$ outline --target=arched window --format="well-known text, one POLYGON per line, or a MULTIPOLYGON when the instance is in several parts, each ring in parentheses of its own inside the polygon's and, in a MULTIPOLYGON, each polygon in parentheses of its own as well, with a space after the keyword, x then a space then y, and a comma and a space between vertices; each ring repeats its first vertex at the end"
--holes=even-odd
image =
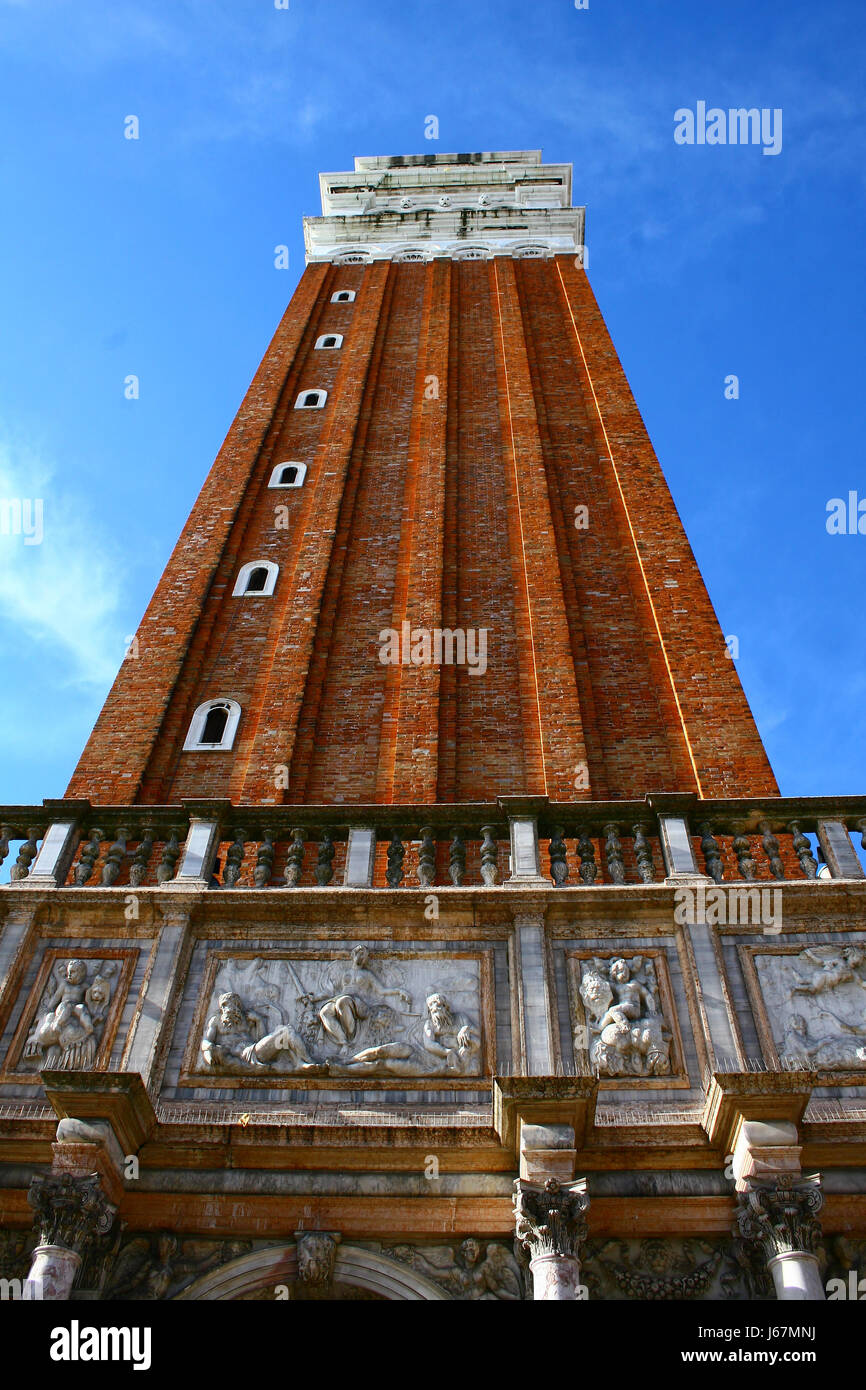
POLYGON ((279 570, 277 563, 267 561, 255 561, 245 564, 239 571, 233 590, 233 596, 257 595, 266 596, 273 594, 279 570))
POLYGON ((184 745, 184 751, 227 751, 232 748, 242 708, 237 702, 229 699, 214 699, 206 702, 198 707, 193 715, 184 745))
POLYGON ((323 409, 327 399, 327 391, 319 389, 301 391, 296 399, 295 406, 296 409, 323 409))
POLYGON ((277 465, 272 472, 269 484, 270 488, 296 488, 302 486, 306 475, 307 464, 298 462, 284 462, 277 465))
POLYGON ((343 339, 343 335, 339 334, 327 334, 319 336, 315 344, 315 349, 338 349, 342 347, 343 339))
POLYGON ((211 745, 217 745, 222 743, 223 738, 228 720, 228 710, 221 706, 213 706, 207 713, 203 730, 200 737, 200 743, 211 745))
POLYGON ((332 294, 331 299, 331 303, 343 303, 354 302, 356 297, 356 292, 353 290, 341 290, 332 294))

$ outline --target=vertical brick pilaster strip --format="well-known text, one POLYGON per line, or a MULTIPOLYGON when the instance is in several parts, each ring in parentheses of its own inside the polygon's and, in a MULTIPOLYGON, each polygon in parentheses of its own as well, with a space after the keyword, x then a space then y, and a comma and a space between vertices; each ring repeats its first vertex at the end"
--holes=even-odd
POLYGON ((520 641, 521 698, 525 730, 528 792, 563 800, 572 798, 576 766, 588 764, 583 731, 543 455, 516 282, 516 262, 499 257, 494 263, 501 346, 501 415, 511 503, 512 530, 511 553, 515 576, 515 599, 520 641))
POLYGON ((365 273, 352 324, 343 349, 345 357, 330 406, 327 432, 316 460, 320 476, 315 514, 300 543, 294 571, 295 581, 285 609, 285 622, 280 640, 274 644, 269 668, 261 674, 264 689, 257 731, 250 754, 241 800, 269 805, 284 799, 276 786, 275 767, 291 765, 299 719, 304 700, 314 644, 319 637, 323 597, 334 548, 343 497, 388 275, 388 263, 376 262, 365 273))
MULTIPOLYGON (((427 266, 423 320, 409 452, 392 627, 400 633, 403 620, 430 633, 442 624, 442 594, 448 387, 451 262, 442 259, 427 266)), ((388 666, 379 755, 376 800, 380 802, 436 802, 438 775, 440 665, 388 666)))
POLYGON ((698 793, 703 796, 778 795, 778 788, 734 665, 726 656, 724 638, 683 527, 625 376, 584 271, 569 257, 556 258, 564 295, 580 351, 585 388, 597 412, 603 448, 618 487, 630 539, 645 590, 655 638, 698 793))
POLYGON ((124 661, 66 791, 69 798, 84 797, 105 804, 129 804, 135 801, 206 597, 286 379, 328 267, 319 264, 307 268, 254 377, 137 630, 139 658, 124 661))

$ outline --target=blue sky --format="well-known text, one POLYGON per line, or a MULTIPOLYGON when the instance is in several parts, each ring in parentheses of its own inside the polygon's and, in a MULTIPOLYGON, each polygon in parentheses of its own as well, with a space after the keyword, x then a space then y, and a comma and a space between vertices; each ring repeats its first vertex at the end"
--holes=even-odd
POLYGON ((826 502, 854 490, 866 500, 864 356, 866 17, 861 0, 828 4, 748 0, 719 5, 642 0, 497 0, 290 0, 287 12, 268 0, 148 0, 133 5, 83 0, 0 0, 0 303, 0 496, 44 499, 43 544, 0 534, 0 804, 60 796, 173 544, 303 267, 302 215, 318 212, 317 172, 350 168, 354 155, 542 147, 546 159, 574 163, 576 201, 587 205, 589 273, 726 632, 739 638, 738 668, 785 795, 863 791, 865 535, 828 536, 826 502), (673 139, 675 110, 697 105, 783 109, 782 152, 766 157, 758 146, 678 146, 673 139), (274 269, 274 246, 289 244, 290 270, 274 269), (139 116, 140 140, 124 140, 124 118, 139 116), (439 142, 424 141, 425 117, 439 117, 439 142), (124 378, 140 377, 140 399, 124 399, 124 378), (724 399, 727 375, 739 376, 740 399, 724 399))

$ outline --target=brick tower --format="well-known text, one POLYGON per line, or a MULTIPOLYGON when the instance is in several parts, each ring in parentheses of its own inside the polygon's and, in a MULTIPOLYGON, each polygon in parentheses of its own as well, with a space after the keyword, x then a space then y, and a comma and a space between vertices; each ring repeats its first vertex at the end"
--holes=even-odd
POLYGON ((293 1298, 475 1299, 668 1297, 815 1298, 866 1231, 866 1140, 856 1118, 866 1082, 864 875, 848 831, 866 829, 866 798, 781 798, 694 558, 583 268, 584 210, 571 207, 571 169, 526 152, 356 159, 353 172, 321 175, 323 216, 306 220, 307 267, 183 531, 63 799, 1 811, 0 855, 17 850, 10 884, 0 888, 0 1221, 9 1231, 0 1276, 28 1277, 50 1297, 233 1299, 289 1287, 293 1298), (802 1170, 837 1168, 829 1197, 802 1170))
POLYGON ((115 803, 163 803, 206 794, 242 803, 447 803, 519 795, 614 800, 642 797, 648 789, 712 795, 777 793, 773 776, 686 537, 581 264, 584 210, 571 208, 571 167, 542 165, 539 151, 501 154, 357 160, 353 173, 321 175, 323 217, 305 223, 309 264, 190 517, 67 793, 115 803), (195 751, 195 711, 222 699, 238 707, 225 751, 195 751), (437 631, 484 635, 486 665, 448 662, 459 650, 425 653, 423 635, 437 631), (383 662, 381 632, 400 634, 397 662, 383 662), (255 566, 265 587, 240 592, 255 566))

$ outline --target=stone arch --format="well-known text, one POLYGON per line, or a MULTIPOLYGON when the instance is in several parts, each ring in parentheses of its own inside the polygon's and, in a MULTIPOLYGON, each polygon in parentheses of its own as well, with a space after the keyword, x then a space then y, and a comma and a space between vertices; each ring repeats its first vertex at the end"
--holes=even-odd
MULTIPOLYGON (((207 1273, 176 1295, 176 1300, 199 1301, 230 1301, 274 1284, 295 1282, 298 1272, 295 1242, 255 1249, 207 1273)), ((390 1301, 450 1301, 449 1296, 438 1286, 403 1263, 373 1251, 349 1244, 338 1246, 334 1270, 334 1282, 364 1289, 390 1301)))

